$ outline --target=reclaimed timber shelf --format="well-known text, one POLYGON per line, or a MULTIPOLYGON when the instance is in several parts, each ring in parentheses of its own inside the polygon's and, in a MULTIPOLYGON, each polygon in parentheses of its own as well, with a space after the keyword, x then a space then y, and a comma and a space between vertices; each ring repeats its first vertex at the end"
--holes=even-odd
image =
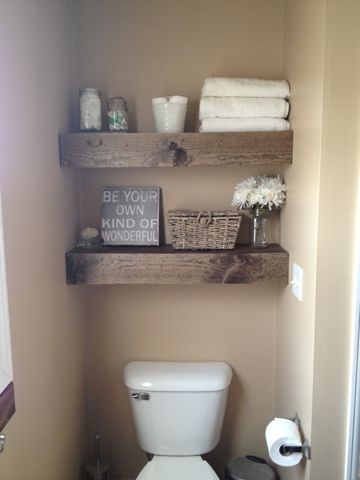
MULTIPOLYGON (((95 132, 68 133, 60 135, 60 161, 62 167, 85 168, 173 167, 254 165, 272 165, 291 164, 292 158, 293 132, 282 132, 201 133, 129 133, 95 132)), ((173 284, 228 283, 240 284, 267 283, 288 284, 288 253, 275 243, 265 250, 252 249, 247 246, 238 246, 233 250, 193 251, 185 250, 175 250, 169 245, 158 247, 104 247, 92 250, 74 249, 66 254, 67 284, 173 284)))
POLYGON ((66 268, 68 284, 168 284, 197 284, 201 283, 254 284, 274 283, 284 285, 288 284, 288 266, 289 258, 288 253, 277 244, 273 244, 267 249, 255 249, 248 246, 239 245, 233 250, 217 250, 205 251, 175 250, 169 245, 157 247, 102 247, 97 249, 87 250, 77 248, 70 251, 66 254, 66 268))
POLYGON ((288 164, 292 163, 292 156, 293 134, 291 130, 282 132, 251 132, 229 133, 132 133, 92 132, 68 133, 60 135, 60 158, 61 166, 78 168, 159 167, 224 166, 245 165, 288 164))

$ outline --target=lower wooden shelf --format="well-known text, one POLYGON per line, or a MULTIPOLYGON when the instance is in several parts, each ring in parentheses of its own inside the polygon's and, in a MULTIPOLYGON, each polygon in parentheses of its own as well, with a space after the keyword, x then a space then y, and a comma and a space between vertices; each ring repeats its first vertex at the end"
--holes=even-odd
POLYGON ((174 250, 170 244, 158 247, 102 247, 97 249, 87 250, 76 248, 66 253, 66 272, 68 284, 189 284, 212 283, 247 284, 255 284, 274 283, 284 285, 288 283, 288 270, 289 256, 287 252, 277 244, 273 244, 267 249, 255 249, 245 245, 239 245, 233 250, 214 250, 208 251, 174 250))

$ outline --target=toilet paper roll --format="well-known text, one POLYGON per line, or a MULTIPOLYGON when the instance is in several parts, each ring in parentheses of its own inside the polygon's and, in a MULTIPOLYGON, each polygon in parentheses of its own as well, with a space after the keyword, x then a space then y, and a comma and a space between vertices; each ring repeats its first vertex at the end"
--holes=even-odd
POLYGON ((279 466, 289 467, 297 465, 301 460, 303 455, 299 452, 285 454, 281 453, 281 447, 286 446, 302 446, 302 443, 298 427, 295 422, 284 418, 276 418, 269 423, 266 429, 265 434, 269 455, 272 461, 279 466))

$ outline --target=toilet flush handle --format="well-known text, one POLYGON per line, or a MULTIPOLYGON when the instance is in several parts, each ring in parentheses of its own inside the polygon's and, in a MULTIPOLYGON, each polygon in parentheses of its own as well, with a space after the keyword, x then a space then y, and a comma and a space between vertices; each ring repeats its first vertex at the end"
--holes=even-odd
POLYGON ((149 400, 150 398, 150 394, 146 392, 135 392, 131 394, 131 396, 132 398, 138 400, 149 400))

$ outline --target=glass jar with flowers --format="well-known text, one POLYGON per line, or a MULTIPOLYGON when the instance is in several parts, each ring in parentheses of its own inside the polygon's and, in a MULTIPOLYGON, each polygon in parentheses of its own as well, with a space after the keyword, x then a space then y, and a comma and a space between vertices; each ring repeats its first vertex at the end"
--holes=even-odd
POLYGON ((284 205, 286 198, 286 193, 287 187, 282 181, 279 175, 275 176, 256 176, 250 177, 237 185, 233 194, 232 205, 242 209, 249 209, 251 220, 250 245, 259 248, 265 248, 269 246, 270 242, 270 217, 269 219, 270 210, 280 208, 284 205))

